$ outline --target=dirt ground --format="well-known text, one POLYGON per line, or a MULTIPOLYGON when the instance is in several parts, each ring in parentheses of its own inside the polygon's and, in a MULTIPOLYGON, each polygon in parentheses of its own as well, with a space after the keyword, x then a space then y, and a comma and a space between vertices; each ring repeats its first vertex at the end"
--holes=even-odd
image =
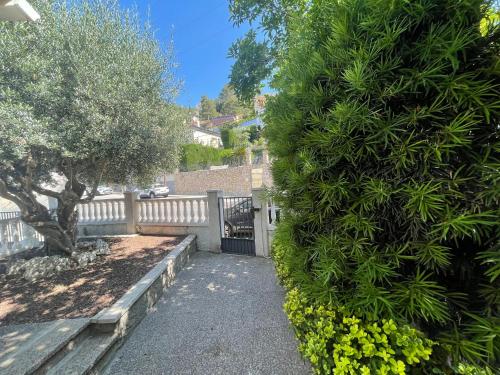
POLYGON ((111 253, 106 256, 99 257, 98 261, 85 268, 61 272, 57 275, 31 282, 19 278, 15 279, 10 277, 0 282, 0 325, 41 322, 59 319, 89 317, 94 315, 104 308, 108 307, 118 300, 131 286, 137 282, 183 239, 182 237, 137 236, 112 240, 111 253))

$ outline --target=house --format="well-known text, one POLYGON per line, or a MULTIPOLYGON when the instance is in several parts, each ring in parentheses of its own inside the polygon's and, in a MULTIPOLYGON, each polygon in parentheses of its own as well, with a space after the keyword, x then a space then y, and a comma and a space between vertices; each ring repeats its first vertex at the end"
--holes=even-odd
POLYGON ((222 146, 222 141, 221 137, 220 132, 213 130, 206 129, 198 126, 193 125, 191 128, 194 142, 207 146, 218 148, 222 146))
POLYGON ((27 0, 0 0, 0 21, 34 21, 39 20, 40 16, 30 4, 27 0))
POLYGON ((266 107, 267 97, 264 95, 259 95, 254 98, 254 110, 257 116, 260 116, 264 114, 266 107))
POLYGON ((221 126, 227 124, 233 123, 238 121, 241 120, 241 116, 237 115, 227 115, 223 116, 220 116, 216 117, 206 120, 204 120, 200 122, 201 126, 208 128, 212 128, 221 126))

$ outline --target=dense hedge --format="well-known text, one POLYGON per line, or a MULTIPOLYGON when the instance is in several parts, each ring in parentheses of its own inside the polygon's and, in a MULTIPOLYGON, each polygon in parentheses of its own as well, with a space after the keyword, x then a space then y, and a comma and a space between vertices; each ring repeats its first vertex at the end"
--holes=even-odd
POLYGON ((188 144, 183 146, 180 167, 181 171, 192 171, 206 169, 212 166, 227 165, 225 164, 234 165, 238 165, 243 162, 245 155, 245 150, 240 148, 232 149, 228 149, 216 148, 199 144, 188 144))
MULTIPOLYGON (((500 357, 500 236, 499 213, 500 186, 499 135, 500 93, 499 26, 491 24, 486 30, 480 27, 488 6, 481 0, 346 0, 339 2, 318 0, 290 36, 290 47, 274 84, 280 93, 268 103, 266 122, 270 150, 275 158, 273 174, 278 193, 276 197, 286 214, 278 241, 286 241, 289 255, 281 257, 291 283, 310 303, 332 306, 343 314, 361 319, 361 325, 392 319, 399 327, 413 326, 433 341, 432 370, 453 373, 452 366, 475 364, 498 369, 500 357)), ((326 355, 334 356, 334 345, 326 355)))

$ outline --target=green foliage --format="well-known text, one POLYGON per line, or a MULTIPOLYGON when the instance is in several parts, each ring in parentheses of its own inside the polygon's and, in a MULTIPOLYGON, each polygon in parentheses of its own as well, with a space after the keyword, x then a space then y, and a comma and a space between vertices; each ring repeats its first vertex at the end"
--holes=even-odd
POLYGON ((236 60, 231 68, 230 80, 239 98, 245 101, 251 101, 260 91, 263 86, 262 82, 270 76, 277 63, 286 50, 286 43, 291 21, 295 17, 302 17, 306 10, 309 2, 305 0, 230 0, 229 7, 231 18, 235 25, 240 25, 246 22, 252 24, 258 21, 261 40, 257 40, 257 32, 252 29, 242 38, 233 43, 229 51, 229 57, 236 60))
POLYGON ((206 96, 202 96, 201 98, 199 115, 202 120, 206 120, 220 115, 216 108, 216 101, 211 99, 206 96))
POLYGON ((226 83, 221 91, 216 101, 216 107, 218 112, 222 115, 238 115, 245 118, 252 114, 253 110, 248 106, 242 103, 238 98, 232 86, 226 83))
POLYGON ((94 192, 101 181, 123 183, 133 179, 148 179, 161 169, 174 169, 178 162, 179 145, 184 135, 184 128, 178 110, 172 103, 179 86, 173 75, 174 65, 170 51, 162 48, 150 29, 141 24, 136 14, 123 11, 115 1, 58 1, 34 0, 33 5, 41 13, 41 19, 35 23, 0 22, 0 139, 0 195, 16 203, 20 208, 24 219, 41 231, 51 219, 47 209, 36 202, 34 192, 49 195, 59 200, 58 222, 50 225, 57 230, 43 231, 46 237, 56 232, 61 238, 52 240, 54 246, 68 250, 73 239, 71 226, 75 225, 74 208, 80 201, 86 189, 94 192), (47 186, 57 174, 68 180, 63 192, 49 190, 47 186))
POLYGON ((261 127, 256 125, 253 125, 248 128, 248 131, 249 135, 248 139, 251 144, 259 142, 262 136, 262 129, 261 127))
POLYGON ((230 75, 230 82, 239 98, 244 101, 250 102, 256 94, 260 93, 262 86, 261 82, 272 73, 272 59, 270 50, 266 43, 257 41, 255 32, 249 31, 244 38, 240 39, 233 43, 229 51, 228 56, 236 60, 232 67, 230 75))
POLYGON ((311 302, 295 288, 288 292, 284 308, 301 342, 299 349, 310 361, 317 374, 402 374, 407 374, 411 368, 414 372, 421 368, 421 363, 427 361, 432 353, 433 342, 425 338, 416 330, 406 325, 398 327, 394 321, 383 319, 379 322, 369 322, 348 314, 340 308, 311 302))
POLYGON ((243 130, 235 128, 234 126, 225 126, 220 129, 221 131, 221 137, 223 144, 224 148, 229 149, 239 149, 244 148, 248 146, 251 134, 243 128, 243 130))
POLYGON ((244 156, 244 149, 224 149, 216 148, 199 144, 188 144, 183 146, 181 160, 181 171, 191 171, 203 169, 206 169, 211 166, 216 166, 228 164, 237 164, 244 156))
POLYGON ((483 18, 489 12, 487 2, 480 0, 348 0, 336 2, 319 0, 314 2, 305 17, 288 29, 287 53, 273 82, 279 94, 268 102, 266 120, 270 152, 274 156, 273 175, 277 190, 275 198, 283 210, 281 227, 275 241, 278 255, 277 269, 289 285, 297 287, 314 306, 331 304, 349 317, 354 316, 364 324, 393 319, 400 328, 410 324, 438 344, 432 359, 436 371, 453 372, 449 364, 499 368, 498 337, 500 301, 499 257, 500 227, 500 133, 500 26, 492 21, 485 31, 483 18))

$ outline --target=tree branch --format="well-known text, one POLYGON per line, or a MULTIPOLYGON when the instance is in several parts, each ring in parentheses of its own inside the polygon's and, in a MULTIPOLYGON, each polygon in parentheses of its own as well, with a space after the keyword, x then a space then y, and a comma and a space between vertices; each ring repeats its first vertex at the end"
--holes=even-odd
POLYGON ((1 179, 0 180, 0 196, 4 198, 13 202, 22 209, 26 210, 26 204, 18 197, 10 192, 9 191, 6 183, 1 179))
POLYGON ((43 188, 39 186, 33 184, 32 187, 33 190, 39 194, 45 195, 56 199, 60 197, 60 193, 52 190, 43 188))
POLYGON ((90 193, 88 192, 86 193, 88 193, 86 198, 82 198, 78 201, 81 203, 87 203, 93 200, 97 193, 98 186, 100 181, 98 180, 97 179, 90 193))
POLYGON ((82 199, 80 199, 80 203, 87 203, 94 199, 95 195, 97 194, 97 190, 100 183, 102 179, 102 177, 106 168, 106 163, 104 163, 103 167, 102 167, 100 176, 94 181, 94 185, 91 191, 92 192, 86 192, 88 193, 86 198, 82 199))

